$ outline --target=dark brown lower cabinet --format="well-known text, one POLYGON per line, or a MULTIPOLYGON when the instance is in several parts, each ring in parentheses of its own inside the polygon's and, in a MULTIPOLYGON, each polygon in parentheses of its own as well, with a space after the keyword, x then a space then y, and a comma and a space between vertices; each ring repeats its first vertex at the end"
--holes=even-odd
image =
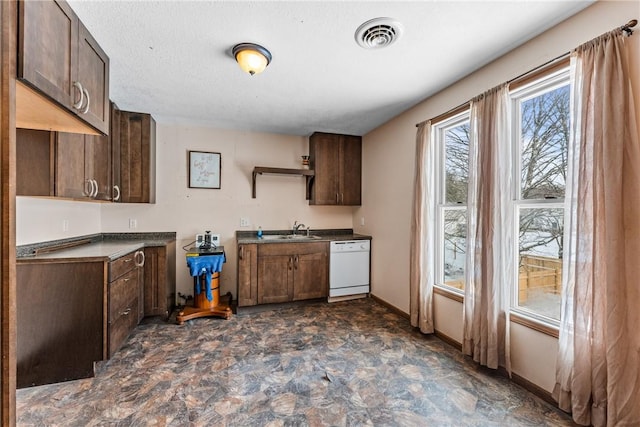
POLYGON ((144 284, 144 252, 140 250, 128 254, 109 263, 108 268, 109 272, 108 297, 108 358, 112 357, 121 346, 139 322, 142 316, 141 303, 141 296, 144 284))
POLYGON ((153 247, 146 247, 144 251, 145 255, 144 276, 143 308, 144 316, 158 316, 169 317, 175 304, 175 296, 176 288, 175 279, 176 275, 175 273, 176 263, 175 258, 176 242, 172 241, 163 246, 153 247))
POLYGON ((39 262, 17 262, 16 308, 17 313, 17 387, 20 388, 89 377, 93 376, 94 362, 105 359, 103 306, 106 290, 106 278, 104 272, 104 262, 39 262))
POLYGON ((239 307, 260 304, 279 303, 302 300, 320 298, 328 296, 328 242, 318 242, 316 243, 286 243, 251 245, 240 245, 238 275, 238 303, 239 307), (253 252, 258 252, 254 257, 253 252))
POLYGON ((258 304, 257 287, 257 244, 243 244, 238 246, 238 272, 237 276, 238 280, 238 306, 252 306, 258 304))

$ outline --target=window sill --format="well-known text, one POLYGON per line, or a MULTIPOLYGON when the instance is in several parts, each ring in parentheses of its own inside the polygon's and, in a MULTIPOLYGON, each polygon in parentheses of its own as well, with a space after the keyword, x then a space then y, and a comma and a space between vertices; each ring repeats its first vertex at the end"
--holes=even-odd
MULTIPOLYGON (((514 323, 518 324, 555 338, 559 338, 559 329, 557 326, 551 325, 533 318, 514 312, 510 312, 510 321, 514 323)), ((464 303, 464 295, 439 286, 433 286, 433 293, 437 294, 460 303, 464 303)))
POLYGON ((450 299, 454 300, 460 303, 464 303, 464 295, 461 294, 445 288, 437 286, 433 286, 433 292, 434 294, 438 294, 450 299))
POLYGON ((559 328, 537 320, 514 312, 510 312, 510 321, 517 324, 524 326, 537 331, 544 334, 555 338, 559 338, 559 328))

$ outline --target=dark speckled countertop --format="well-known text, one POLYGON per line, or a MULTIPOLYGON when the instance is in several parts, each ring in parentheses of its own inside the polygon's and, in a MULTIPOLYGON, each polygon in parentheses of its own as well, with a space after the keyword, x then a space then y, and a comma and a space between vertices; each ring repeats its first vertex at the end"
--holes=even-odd
MULTIPOLYGON (((257 231, 248 231, 240 230, 236 231, 236 240, 238 244, 250 244, 254 243, 263 244, 293 243, 297 242, 301 243, 352 240, 372 240, 371 236, 354 233, 352 229, 321 229, 315 230, 311 229, 309 234, 316 237, 293 239, 273 239, 257 238, 257 231)), ((288 235, 292 234, 292 230, 263 230, 263 236, 276 235, 288 235)), ((299 235, 306 235, 306 229, 298 232, 299 235)))
POLYGON ((156 233, 105 233, 82 236, 66 239, 23 245, 16 247, 16 261, 51 260, 81 260, 85 261, 114 260, 133 251, 149 247, 163 246, 172 241, 176 240, 176 232, 158 232, 156 233), (77 246, 70 247, 42 253, 35 255, 38 249, 50 248, 58 246, 72 245, 78 242, 77 246))

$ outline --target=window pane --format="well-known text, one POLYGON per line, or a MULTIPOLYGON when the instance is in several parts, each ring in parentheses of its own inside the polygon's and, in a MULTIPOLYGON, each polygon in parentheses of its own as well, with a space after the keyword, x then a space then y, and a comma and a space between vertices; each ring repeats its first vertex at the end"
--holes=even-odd
POLYGON ((459 289, 464 289, 464 282, 466 242, 466 209, 446 209, 444 212, 444 254, 443 258, 444 284, 459 289))
POLYGON ((521 119, 521 193, 523 199, 564 198, 567 163, 567 147, 569 136, 569 85, 563 86, 520 103, 521 119))
POLYGON ((462 203, 466 204, 468 181, 469 133, 469 122, 465 123, 446 130, 445 135, 445 188, 446 192, 445 203, 462 203))
POLYGON ((562 282, 563 218, 564 210, 560 208, 528 208, 520 210, 519 249, 519 272, 518 305, 528 309, 544 316, 559 320, 562 282))

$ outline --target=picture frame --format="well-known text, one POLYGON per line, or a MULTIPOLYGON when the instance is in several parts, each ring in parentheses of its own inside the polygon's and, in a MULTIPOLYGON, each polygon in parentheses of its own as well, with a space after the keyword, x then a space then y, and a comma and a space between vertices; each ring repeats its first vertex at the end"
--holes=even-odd
POLYGON ((221 189, 221 154, 217 152, 189 151, 188 152, 188 188, 221 189))

